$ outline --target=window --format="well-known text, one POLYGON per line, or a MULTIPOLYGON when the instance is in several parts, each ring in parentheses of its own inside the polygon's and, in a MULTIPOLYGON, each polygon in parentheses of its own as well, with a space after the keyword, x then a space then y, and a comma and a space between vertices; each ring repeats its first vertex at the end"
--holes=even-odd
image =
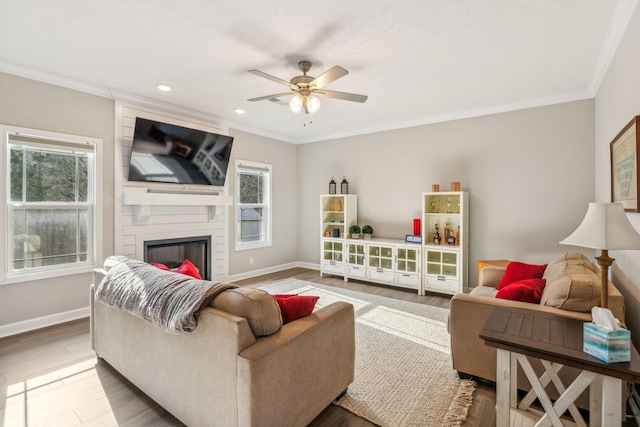
POLYGON ((236 250, 248 249, 267 246, 271 246, 271 165, 247 161, 236 160, 236 246, 236 250))
POLYGON ((99 145, 96 140, 32 130, 5 127, 2 132, 5 143, 6 186, 3 190, 6 202, 7 223, 3 224, 4 232, 7 237, 6 254, 3 258, 6 262, 5 272, 7 278, 28 276, 35 278, 78 273, 77 267, 89 270, 94 266, 97 253, 95 248, 97 224, 96 205, 96 156, 99 145), (55 272, 34 277, 34 273, 55 272))

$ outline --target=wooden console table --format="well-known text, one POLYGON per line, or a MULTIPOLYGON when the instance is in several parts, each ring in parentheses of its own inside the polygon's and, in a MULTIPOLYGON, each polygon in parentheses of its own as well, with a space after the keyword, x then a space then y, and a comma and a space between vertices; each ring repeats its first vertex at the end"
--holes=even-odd
POLYGON ((640 383, 640 354, 631 346, 631 362, 605 363, 583 352, 583 321, 532 310, 498 307, 493 311, 480 334, 487 345, 497 348, 496 397, 496 427, 503 427, 513 425, 533 425, 532 417, 528 411, 530 404, 537 396, 545 411, 536 425, 547 426, 563 426, 560 416, 568 409, 577 425, 586 425, 573 402, 586 388, 590 386, 590 426, 619 426, 621 422, 622 394, 622 381, 640 383), (517 366, 519 362, 533 389, 517 405, 517 366), (566 389, 556 374, 564 365, 582 370, 577 378, 566 389), (546 371, 540 378, 534 372, 526 356, 540 359, 546 371), (544 389, 552 381, 561 396, 553 403, 544 389))

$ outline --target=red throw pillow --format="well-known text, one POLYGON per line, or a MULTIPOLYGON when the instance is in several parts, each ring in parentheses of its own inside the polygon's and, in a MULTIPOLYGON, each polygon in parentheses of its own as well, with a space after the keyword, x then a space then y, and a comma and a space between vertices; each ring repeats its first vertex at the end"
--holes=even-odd
POLYGON ((307 316, 312 313, 315 306, 319 298, 318 296, 290 295, 284 295, 280 294, 274 296, 280 308, 282 315, 283 324, 286 324, 297 319, 307 316))
POLYGON ((170 271, 169 267, 166 266, 166 265, 159 263, 151 262, 150 265, 154 266, 162 270, 169 271, 170 271))
POLYGON ((532 303, 539 304, 540 302, 542 293, 546 284, 546 279, 538 278, 526 279, 512 283, 498 291, 495 297, 497 298, 532 303))
POLYGON ((177 272, 183 274, 188 275, 197 279, 200 280, 202 279, 198 271, 197 267, 187 259, 182 264, 176 271, 177 272))
POLYGON ((521 280, 530 279, 542 278, 547 265, 535 265, 518 262, 510 262, 507 266, 503 277, 497 286, 496 290, 500 290, 508 285, 521 280))
POLYGON ((276 299, 281 298, 287 298, 295 296, 298 296, 298 294, 275 294, 273 295, 276 299))

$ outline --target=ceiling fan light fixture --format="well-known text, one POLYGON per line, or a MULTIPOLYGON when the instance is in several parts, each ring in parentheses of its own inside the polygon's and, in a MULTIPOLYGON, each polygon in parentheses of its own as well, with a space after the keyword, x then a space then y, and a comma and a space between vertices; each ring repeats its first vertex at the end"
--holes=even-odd
POLYGON ((310 114, 315 114, 319 109, 321 105, 320 101, 317 97, 310 95, 308 97, 307 95, 305 102, 306 102, 307 110, 310 114))
POLYGON ((289 103, 289 107, 290 111, 296 114, 300 114, 302 110, 303 106, 303 104, 305 101, 301 95, 297 94, 291 99, 289 103))
POLYGON ((367 96, 344 92, 325 90, 322 88, 332 82, 349 74, 347 70, 339 66, 335 66, 317 77, 306 75, 312 65, 310 61, 300 61, 298 65, 303 74, 302 76, 297 76, 288 81, 281 79, 258 70, 249 70, 250 73, 267 79, 288 87, 290 91, 271 95, 257 97, 248 99, 251 102, 267 100, 277 103, 281 103, 278 98, 285 97, 293 95, 289 102, 289 110, 295 114, 299 114, 303 112, 306 114, 316 114, 322 104, 319 99, 313 95, 318 95, 341 100, 362 103, 367 100, 367 96))

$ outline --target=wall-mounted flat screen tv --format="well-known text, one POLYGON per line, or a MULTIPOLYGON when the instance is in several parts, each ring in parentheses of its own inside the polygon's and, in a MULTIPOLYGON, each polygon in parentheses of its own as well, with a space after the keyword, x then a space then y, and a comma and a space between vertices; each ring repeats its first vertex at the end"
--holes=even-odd
POLYGON ((223 186, 224 186, 233 142, 233 137, 213 133, 155 121, 138 117, 136 118, 128 176, 128 181, 223 186))

